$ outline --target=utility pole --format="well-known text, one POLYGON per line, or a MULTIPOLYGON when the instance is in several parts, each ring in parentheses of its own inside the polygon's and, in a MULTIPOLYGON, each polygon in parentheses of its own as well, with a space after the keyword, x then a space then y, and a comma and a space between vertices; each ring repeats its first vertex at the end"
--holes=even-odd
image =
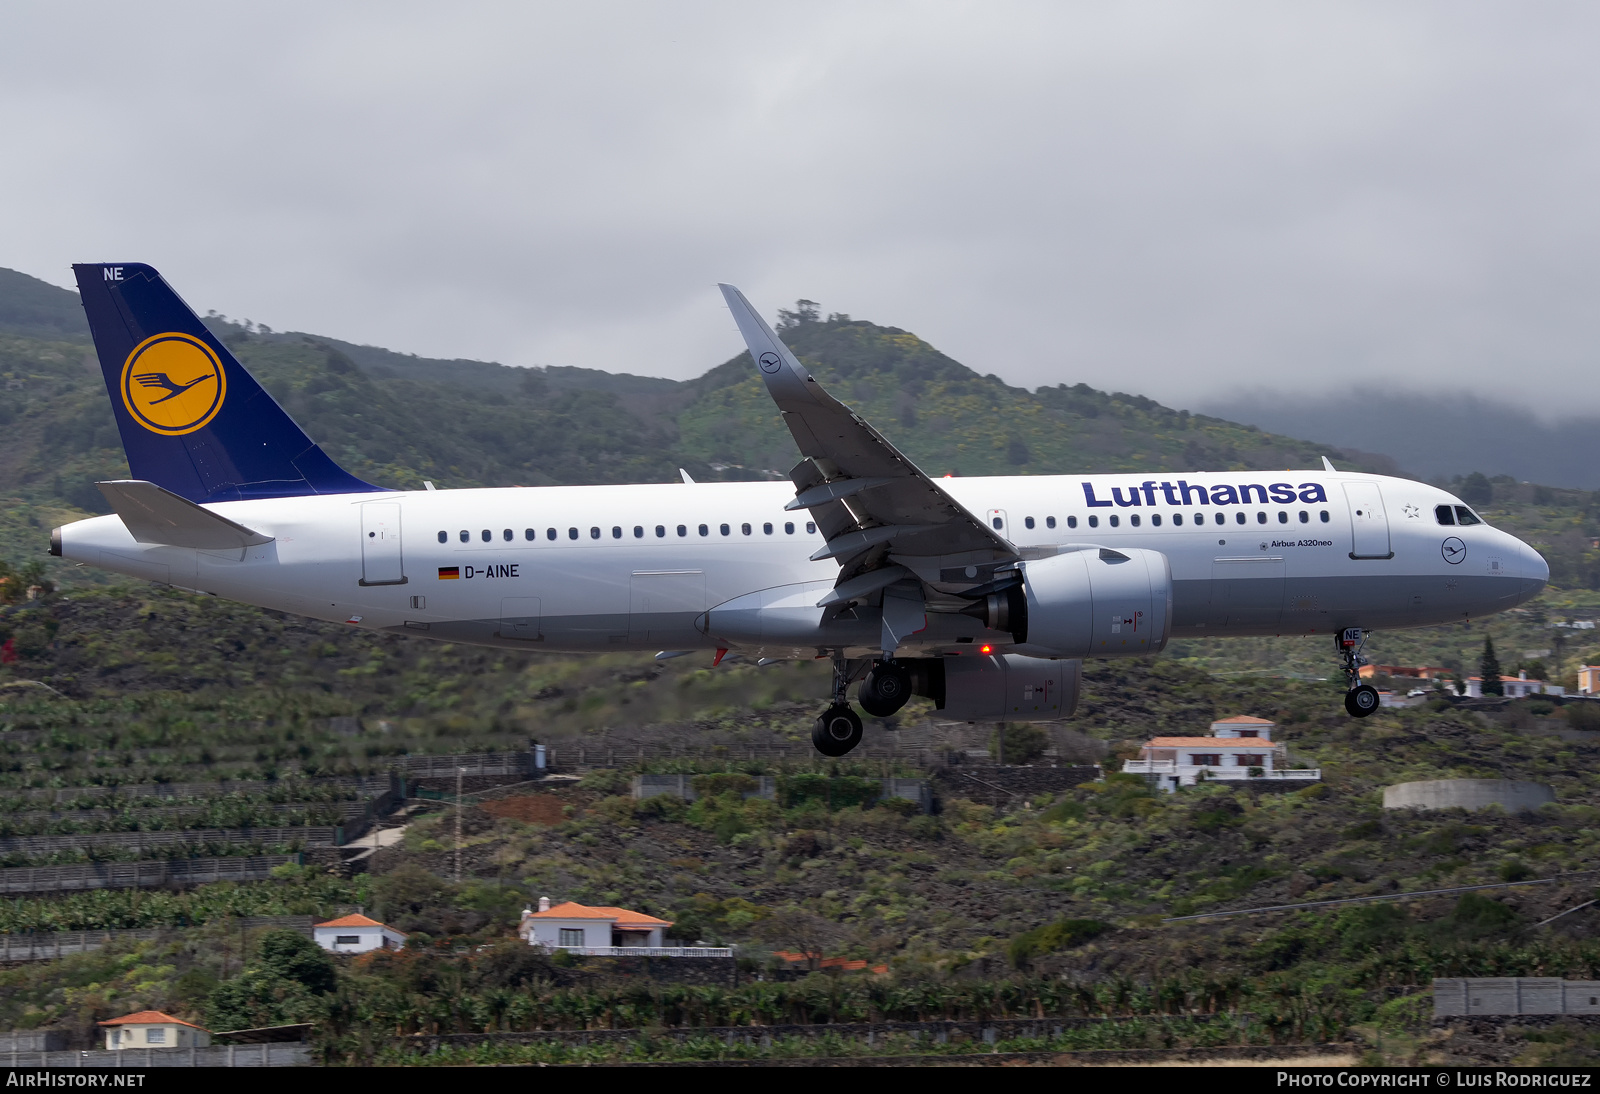
POLYGON ((464 767, 458 767, 456 786, 455 847, 455 881, 458 885, 461 881, 462 867, 462 803, 464 767))

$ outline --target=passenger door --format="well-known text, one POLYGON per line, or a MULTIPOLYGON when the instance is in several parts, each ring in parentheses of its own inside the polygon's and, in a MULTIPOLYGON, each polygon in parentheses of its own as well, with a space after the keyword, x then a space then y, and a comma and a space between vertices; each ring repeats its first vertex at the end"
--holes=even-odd
POLYGON ((403 571, 401 536, 400 504, 391 502, 369 502, 361 505, 362 563, 363 573, 359 584, 363 586, 394 585, 408 583, 403 571))
POLYGON ((1388 559, 1393 557, 1388 523, 1379 484, 1368 482, 1349 482, 1344 484, 1353 533, 1350 555, 1351 559, 1388 559))

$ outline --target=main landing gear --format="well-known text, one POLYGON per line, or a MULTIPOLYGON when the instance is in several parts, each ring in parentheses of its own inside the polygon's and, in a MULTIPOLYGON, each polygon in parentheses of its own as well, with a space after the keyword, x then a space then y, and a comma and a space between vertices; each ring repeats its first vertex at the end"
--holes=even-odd
POLYGON ((1335 633, 1335 640, 1348 688, 1344 702, 1347 712, 1353 717, 1364 718, 1376 712, 1380 705, 1379 693, 1372 685, 1361 683, 1359 672, 1361 666, 1370 663, 1361 654, 1368 633, 1360 628, 1347 628, 1335 633))
POLYGON ((812 734, 813 744, 822 755, 837 758, 848 753, 860 743, 863 731, 861 719, 849 705, 846 693, 851 679, 849 664, 842 656, 835 655, 834 663, 833 704, 816 719, 812 734))

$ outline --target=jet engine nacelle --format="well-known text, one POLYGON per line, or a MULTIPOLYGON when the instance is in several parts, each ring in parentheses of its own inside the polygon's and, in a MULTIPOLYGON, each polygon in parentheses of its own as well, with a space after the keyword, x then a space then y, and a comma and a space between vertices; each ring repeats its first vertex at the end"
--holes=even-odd
POLYGON ((932 671, 922 674, 913 673, 914 691, 934 698, 941 717, 965 721, 1051 721, 1073 716, 1081 688, 1081 662, 1074 659, 1051 660, 1010 654, 987 656, 966 655, 921 661, 932 671))
POLYGON ((1152 550, 1103 548, 1072 551, 1024 563, 1022 585, 993 595, 968 610, 994 628, 1010 631, 1016 639, 1014 651, 1033 656, 1081 658, 1148 655, 1163 649, 1170 635, 1172 592, 1171 568, 1165 555, 1152 550))

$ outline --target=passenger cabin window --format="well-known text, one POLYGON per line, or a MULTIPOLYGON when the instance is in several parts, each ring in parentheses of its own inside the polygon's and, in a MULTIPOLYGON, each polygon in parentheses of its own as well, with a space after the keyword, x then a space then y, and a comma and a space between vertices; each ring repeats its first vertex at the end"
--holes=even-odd
POLYGON ((1032 530, 1035 526, 1035 519, 1031 516, 1025 517, 1024 523, 1026 528, 1032 530))
POLYGON ((1309 515, 1307 511, 1300 511, 1298 515, 1299 521, 1301 523, 1309 523, 1309 515))
POLYGON ((767 535, 772 535, 774 530, 773 525, 769 522, 763 524, 763 532, 767 535))
POLYGON ((514 536, 513 530, 509 528, 504 528, 502 534, 503 540, 509 542, 513 540, 514 536))
POLYGON ((994 529, 998 530, 1002 529, 1002 520, 999 516, 992 518, 992 524, 994 529))
POLYGON ((1328 523, 1330 519, 1328 511, 1324 510, 1320 512, 1320 521, 1323 523, 1328 523))
MULTIPOLYGON (((1247 519, 1245 513, 1243 511, 1236 513, 1236 523, 1240 525, 1244 525, 1247 519)), ((1263 516, 1263 522, 1264 524, 1264 513, 1263 516)))
POLYGON ((1289 521, 1289 514, 1285 511, 1280 511, 1278 514, 1278 520, 1280 524, 1287 524, 1289 521))
POLYGON ((556 528, 551 527, 547 529, 546 536, 547 540, 553 541, 558 538, 558 532, 556 528))
POLYGON ((438 543, 444 544, 448 542, 448 533, 442 530, 438 532, 438 543))
POLYGON ((633 533, 635 539, 643 538, 645 533, 643 526, 634 526, 633 533))
POLYGON ((815 522, 808 522, 805 525, 807 534, 816 534, 816 526, 815 522))
POLYGON ((1266 512, 1258 512, 1257 517, 1258 524, 1266 524, 1268 519, 1266 512))
POLYGON ((1098 527, 1099 523, 1099 519, 1097 515, 1090 515, 1088 518, 1088 523, 1089 527, 1094 528, 1098 527))
POLYGON ((579 530, 575 527, 569 527, 568 534, 570 540, 577 540, 579 537, 579 530))
POLYGON ((1184 519, 1182 513, 1173 514, 1173 522, 1175 526, 1182 526, 1184 519))
POLYGON ((681 525, 676 526, 676 534, 680 537, 685 537, 687 534, 687 525, 681 525))
POLYGON ((1478 516, 1465 506, 1458 506, 1455 509, 1458 524, 1462 526, 1468 526, 1484 523, 1478 516))
POLYGON ((709 526, 705 524, 700 524, 698 527, 698 534, 703 537, 708 536, 709 534, 709 526))
POLYGON ((747 536, 752 534, 752 526, 748 523, 741 523, 741 533, 747 536))
POLYGON ((1115 515, 1110 515, 1109 520, 1110 526, 1114 528, 1119 526, 1120 522, 1119 516, 1115 515))
POLYGON ((589 532, 591 540, 597 540, 600 538, 601 532, 600 528, 596 526, 591 526, 589 532))
POLYGON ((525 528, 524 535, 525 540, 530 541, 536 540, 537 536, 536 530, 532 528, 525 528))
POLYGON ((1077 527, 1078 521, 1076 516, 1069 516, 1067 519, 1067 526, 1074 529, 1077 527))
POLYGON ((1130 524, 1134 527, 1140 527, 1141 519, 1138 514, 1132 514, 1130 517, 1130 524))
POLYGON ((1159 527, 1162 523, 1162 516, 1159 514, 1153 514, 1151 520, 1153 526, 1159 527))
POLYGON ((666 534, 666 527, 658 524, 655 528, 655 536, 658 538, 664 538, 666 534))
POLYGON ((1437 505, 1435 509, 1436 520, 1438 524, 1448 526, 1455 526, 1455 520, 1453 507, 1449 505, 1437 505))
POLYGON ((1053 529, 1057 527, 1057 522, 1055 516, 1048 516, 1046 519, 1046 528, 1053 529))
POLYGON ((466 543, 470 542, 470 532, 467 530, 461 530, 459 533, 459 542, 466 543))
POLYGON ((492 533, 490 529, 481 529, 481 538, 483 542, 489 542, 492 538, 492 533))
POLYGON ((793 522, 785 522, 784 529, 785 534, 791 535, 794 534, 795 526, 793 522))
POLYGON ((613 526, 612 531, 612 539, 621 539, 623 534, 621 526, 613 526))
POLYGON ((722 536, 729 536, 731 530, 729 524, 724 523, 719 525, 719 531, 722 536))

